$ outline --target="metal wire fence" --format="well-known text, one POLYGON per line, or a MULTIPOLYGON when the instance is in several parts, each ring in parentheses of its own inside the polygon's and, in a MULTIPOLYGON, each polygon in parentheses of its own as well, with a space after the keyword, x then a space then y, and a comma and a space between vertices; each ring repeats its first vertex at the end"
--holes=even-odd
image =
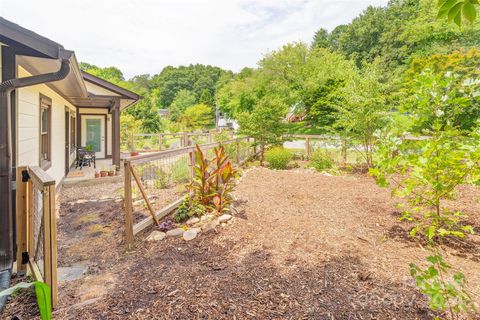
MULTIPOLYGON (((182 148, 141 155, 124 159, 125 169, 124 175, 125 181, 126 235, 127 244, 131 244, 134 235, 174 210, 179 204, 188 191, 187 186, 192 180, 194 172, 195 150, 193 145, 182 148)), ((199 145, 207 158, 212 159, 214 155, 214 148, 223 145, 227 154, 232 161, 239 166, 255 155, 254 140, 247 138, 238 138, 230 140, 199 145)))
POLYGON ((33 258, 37 265, 43 279, 45 277, 44 258, 45 245, 44 222, 43 197, 42 190, 34 187, 32 193, 32 200, 31 198, 33 209, 32 213, 33 231, 33 258))
POLYGON ((311 158, 314 153, 319 152, 330 157, 334 161, 340 163, 357 164, 365 162, 364 157, 362 154, 363 147, 346 139, 343 139, 337 136, 323 135, 291 135, 285 138, 288 140, 284 143, 284 147, 293 151, 296 157, 302 159, 307 160, 311 158))

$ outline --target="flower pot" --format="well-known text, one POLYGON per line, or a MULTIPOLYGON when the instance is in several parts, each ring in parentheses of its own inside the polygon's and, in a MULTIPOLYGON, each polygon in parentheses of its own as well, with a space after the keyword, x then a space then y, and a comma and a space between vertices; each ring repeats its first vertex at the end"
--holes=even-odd
POLYGON ((131 156, 137 156, 140 154, 137 152, 131 152, 131 156))
POLYGON ((106 177, 108 174, 108 172, 106 171, 101 171, 100 173, 101 177, 106 177))
POLYGON ((109 171, 108 174, 108 176, 112 177, 113 175, 114 177, 115 173, 114 171, 109 171))
POLYGON ((100 177, 100 173, 95 173, 95 178, 99 178, 100 177))

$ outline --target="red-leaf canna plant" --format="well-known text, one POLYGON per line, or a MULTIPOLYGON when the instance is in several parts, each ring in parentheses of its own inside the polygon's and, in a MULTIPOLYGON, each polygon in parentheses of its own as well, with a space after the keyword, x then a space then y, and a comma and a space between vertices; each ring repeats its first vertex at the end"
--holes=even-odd
POLYGON ((196 146, 195 157, 196 161, 194 169, 195 174, 192 182, 189 187, 192 194, 192 200, 197 202, 220 213, 228 210, 232 200, 231 193, 235 185, 235 178, 238 172, 226 154, 223 146, 214 149, 215 157, 211 160, 207 159, 198 145, 196 146))

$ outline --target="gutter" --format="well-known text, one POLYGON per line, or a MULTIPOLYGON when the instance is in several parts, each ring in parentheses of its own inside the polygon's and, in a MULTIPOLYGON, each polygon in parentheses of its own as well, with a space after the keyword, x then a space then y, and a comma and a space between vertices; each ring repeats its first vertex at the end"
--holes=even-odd
MULTIPOLYGON (((13 179, 13 173, 16 168, 12 162, 11 107, 11 94, 15 89, 62 80, 70 73, 70 59, 73 53, 72 51, 63 50, 59 50, 59 58, 61 61, 60 69, 56 72, 37 75, 28 77, 11 79, 4 81, 0 84, 0 204, 0 291, 9 287, 11 278, 15 252, 14 248, 16 240, 14 238, 15 234, 14 223, 16 213, 12 205, 13 179)), ((8 297, 0 297, 0 312, 2 311, 8 297)))

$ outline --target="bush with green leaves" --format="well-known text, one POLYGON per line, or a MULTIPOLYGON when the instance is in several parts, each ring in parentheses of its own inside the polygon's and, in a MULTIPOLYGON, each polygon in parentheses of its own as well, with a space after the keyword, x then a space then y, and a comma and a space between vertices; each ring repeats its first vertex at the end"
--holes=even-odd
POLYGON ((273 147, 265 152, 265 158, 268 163, 269 168, 276 169, 287 169, 290 162, 293 158, 293 153, 288 150, 282 147, 273 147))
POLYGON ((429 297, 429 308, 446 314, 451 319, 459 319, 458 315, 476 311, 476 307, 472 298, 465 288, 466 282, 464 274, 460 272, 456 272, 450 276, 451 266, 444 259, 441 253, 438 251, 432 255, 427 257, 428 267, 423 269, 413 263, 410 264, 410 274, 415 280, 417 286, 421 292, 429 297))
MULTIPOLYGON (((415 92, 413 104, 406 106, 406 115, 416 136, 427 135, 427 137, 414 137, 414 144, 390 132, 378 134, 376 159, 377 166, 369 171, 381 186, 391 186, 393 190, 391 194, 405 200, 399 205, 402 209, 402 220, 410 221, 413 225, 409 233, 412 237, 422 235, 430 247, 435 250, 435 254, 427 258, 431 265, 424 271, 412 263, 410 269, 420 290, 430 298, 430 309, 446 311, 450 319, 458 319, 460 314, 471 310, 471 300, 464 288, 465 277, 460 273, 453 275, 454 282, 448 282, 445 274, 450 268, 440 253, 439 245, 444 237, 458 237, 463 238, 474 232, 473 227, 466 223, 464 213, 452 209, 445 201, 455 199, 457 187, 467 184, 478 184, 480 180, 480 127, 478 122, 468 127, 463 126, 464 122, 458 120, 470 92, 458 90, 455 86, 445 85, 443 81, 425 74, 418 79, 419 90, 415 92)), ((452 75, 446 75, 448 82, 452 79, 452 75)))
POLYGON ((310 165, 318 171, 322 171, 327 170, 332 168, 334 164, 334 161, 332 157, 326 152, 322 150, 318 149, 312 153, 311 158, 310 165))
POLYGON ((413 222, 413 227, 410 232, 411 236, 424 235, 430 243, 434 241, 439 237, 448 236, 464 237, 468 234, 473 233, 473 227, 464 223, 466 215, 451 209, 445 205, 445 201, 455 198, 457 189, 460 185, 478 183, 480 175, 480 132, 475 132, 467 136, 453 129, 435 131, 429 139, 423 141, 420 149, 414 150, 404 146, 402 139, 388 134, 383 137, 378 148, 378 166, 369 172, 376 177, 377 183, 381 186, 392 186, 394 195, 407 200, 399 205, 402 209, 402 220, 413 222))
POLYGON ((426 71, 417 81, 417 89, 411 102, 403 108, 412 124, 411 128, 416 135, 427 135, 427 138, 422 138, 412 143, 390 133, 381 134, 377 148, 377 167, 371 170, 380 186, 393 186, 393 195, 406 199, 403 208, 402 220, 411 221, 414 225, 410 233, 413 237, 418 234, 424 235, 430 243, 435 242, 439 237, 448 236, 464 237, 473 232, 473 228, 464 223, 465 215, 445 205, 445 201, 454 199, 459 186, 465 184, 477 184, 480 179, 480 127, 478 122, 466 127, 462 126, 464 109, 472 93, 468 90, 460 90, 453 84, 454 74, 447 74, 441 78, 426 71))
POLYGON ((191 197, 187 196, 185 198, 175 212, 172 218, 176 221, 174 222, 180 223, 185 221, 194 216, 200 217, 201 216, 206 212, 206 207, 199 203, 194 201, 191 197))

